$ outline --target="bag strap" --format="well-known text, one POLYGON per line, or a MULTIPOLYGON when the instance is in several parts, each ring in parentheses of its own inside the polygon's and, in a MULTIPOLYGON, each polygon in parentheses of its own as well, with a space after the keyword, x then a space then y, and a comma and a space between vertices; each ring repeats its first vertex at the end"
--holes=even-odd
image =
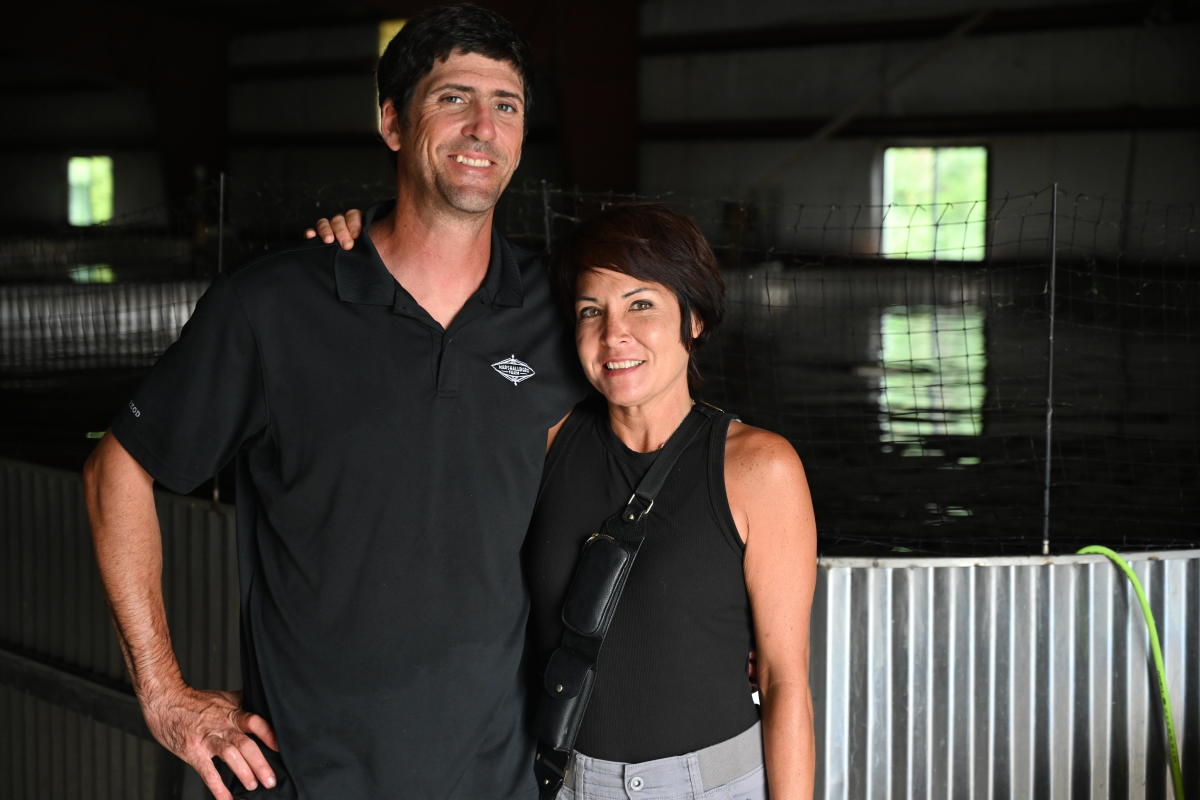
MULTIPOLYGON (((674 433, 670 437, 621 510, 604 521, 601 530, 621 542, 628 553, 628 560, 607 604, 614 610, 619 604, 629 572, 644 539, 643 522, 682 454, 693 441, 706 421, 722 416, 726 413, 703 402, 696 402, 674 433)), ((544 741, 539 742, 534 766, 542 800, 554 798, 561 786, 571 750, 589 702, 596 663, 608 629, 606 624, 597 637, 583 637, 565 628, 555 658, 561 654, 592 674, 586 680, 588 687, 567 703, 550 696, 542 696, 538 714, 540 726, 547 717, 557 732, 560 743, 557 747, 544 741)))
POLYGON ((639 483, 621 513, 621 520, 630 523, 638 522, 649 512, 679 458, 690 444, 706 420, 721 415, 720 410, 702 402, 696 402, 679 426, 664 445, 654 462, 639 483))

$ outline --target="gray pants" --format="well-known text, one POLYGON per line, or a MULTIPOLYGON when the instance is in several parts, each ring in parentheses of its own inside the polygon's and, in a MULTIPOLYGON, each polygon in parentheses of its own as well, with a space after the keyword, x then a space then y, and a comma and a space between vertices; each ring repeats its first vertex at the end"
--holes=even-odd
POLYGON ((612 762, 575 753, 568 769, 568 777, 556 800, 768 800, 767 784, 761 749, 761 724, 757 723, 736 737, 694 753, 637 763, 612 762))

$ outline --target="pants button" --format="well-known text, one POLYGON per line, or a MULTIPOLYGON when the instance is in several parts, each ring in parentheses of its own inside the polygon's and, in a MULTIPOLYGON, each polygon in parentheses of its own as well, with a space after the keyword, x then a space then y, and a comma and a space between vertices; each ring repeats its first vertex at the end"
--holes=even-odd
POLYGON ((638 776, 633 776, 628 782, 629 789, 633 791, 639 791, 643 789, 644 785, 644 781, 642 777, 638 776))

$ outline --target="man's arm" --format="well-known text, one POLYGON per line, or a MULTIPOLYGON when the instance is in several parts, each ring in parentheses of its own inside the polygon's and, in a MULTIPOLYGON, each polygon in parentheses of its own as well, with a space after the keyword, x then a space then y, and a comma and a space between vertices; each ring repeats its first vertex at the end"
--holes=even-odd
POLYGON ((259 782, 273 788, 277 779, 256 743, 245 734, 252 733, 273 749, 278 749, 273 732, 264 718, 241 709, 238 696, 229 692, 196 690, 185 684, 170 640, 162 589, 162 545, 153 492, 152 478, 109 431, 84 466, 85 498, 99 567, 126 666, 150 731, 163 746, 195 768, 217 800, 232 800, 213 763, 213 757, 224 760, 247 789, 254 790, 259 782))

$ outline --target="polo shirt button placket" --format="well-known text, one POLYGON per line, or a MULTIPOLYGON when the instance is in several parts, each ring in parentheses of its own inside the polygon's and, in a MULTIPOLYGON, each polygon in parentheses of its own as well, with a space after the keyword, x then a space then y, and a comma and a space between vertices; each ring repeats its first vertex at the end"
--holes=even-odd
POLYGON ((438 394, 444 396, 452 396, 457 394, 459 390, 459 377, 458 372, 459 368, 457 350, 454 346, 454 336, 444 333, 440 350, 437 377, 438 394))

